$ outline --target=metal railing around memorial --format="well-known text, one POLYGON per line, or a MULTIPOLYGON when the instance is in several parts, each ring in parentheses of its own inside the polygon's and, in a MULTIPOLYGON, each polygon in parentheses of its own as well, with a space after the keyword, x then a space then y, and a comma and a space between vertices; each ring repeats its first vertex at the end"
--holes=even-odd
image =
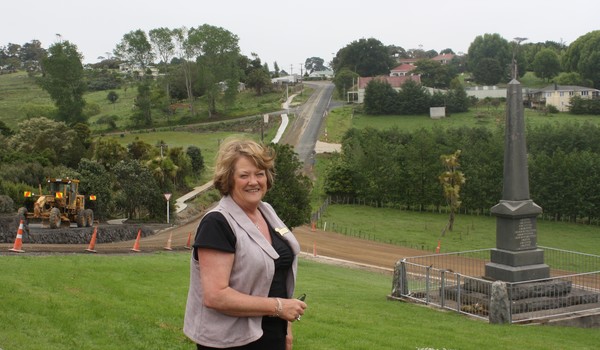
MULTIPOLYGON (((484 278, 486 263, 490 262, 491 249, 477 250, 410 257, 399 260, 396 264, 390 298, 412 301, 451 310, 478 318, 487 320, 489 316, 492 282, 484 278)), ((507 283, 508 296, 510 303, 510 323, 523 323, 569 315, 588 310, 597 310, 600 314, 600 256, 544 247, 537 247, 544 251, 545 263, 550 266, 550 278, 542 280, 507 283)))

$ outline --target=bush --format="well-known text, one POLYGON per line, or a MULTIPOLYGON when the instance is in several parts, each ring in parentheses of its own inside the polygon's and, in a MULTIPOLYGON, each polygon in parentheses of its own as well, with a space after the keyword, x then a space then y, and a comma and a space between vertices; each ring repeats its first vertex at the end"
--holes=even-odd
POLYGON ((0 213, 10 213, 15 211, 14 206, 14 202, 9 196, 5 195, 0 195, 0 213))

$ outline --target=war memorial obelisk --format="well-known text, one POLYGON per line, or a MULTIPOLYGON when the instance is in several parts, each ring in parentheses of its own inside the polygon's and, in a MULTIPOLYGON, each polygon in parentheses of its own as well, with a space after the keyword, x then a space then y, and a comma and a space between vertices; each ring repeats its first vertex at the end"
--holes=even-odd
POLYGON ((502 198, 498 204, 491 208, 491 213, 496 216, 496 248, 491 250, 491 262, 485 265, 485 277, 494 280, 509 282, 518 282, 548 278, 550 274, 549 266, 544 263, 544 251, 537 248, 537 230, 536 219, 543 209, 530 199, 526 144, 525 135, 523 98, 521 84, 515 78, 508 84, 507 97, 507 109, 505 135, 503 182, 502 198))

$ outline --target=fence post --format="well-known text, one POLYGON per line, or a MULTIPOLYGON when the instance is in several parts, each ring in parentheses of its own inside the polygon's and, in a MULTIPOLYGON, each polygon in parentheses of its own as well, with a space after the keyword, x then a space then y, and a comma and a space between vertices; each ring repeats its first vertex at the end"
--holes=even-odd
POLYGON ((441 308, 444 308, 445 306, 445 270, 442 270, 441 273, 441 287, 440 285, 441 291, 441 308))
POLYGON ((425 303, 428 305, 430 301, 430 274, 431 266, 427 266, 429 267, 426 267, 426 294, 425 303))
POLYGON ((460 279, 461 275, 459 274, 456 275, 457 281, 457 312, 461 312, 461 283, 460 279))

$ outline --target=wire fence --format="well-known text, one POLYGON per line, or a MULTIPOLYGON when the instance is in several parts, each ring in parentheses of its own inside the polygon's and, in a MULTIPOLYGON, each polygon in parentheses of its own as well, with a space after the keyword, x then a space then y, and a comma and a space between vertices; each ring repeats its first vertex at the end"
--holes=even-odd
MULTIPOLYGON (((408 300, 435 306, 484 319, 489 319, 489 314, 493 282, 485 278, 485 266, 490 260, 491 249, 478 250, 413 257, 402 259, 396 263, 390 298, 408 300)), ((572 314, 586 310, 600 310, 600 256, 546 247, 538 247, 544 252, 545 262, 550 268, 550 278, 539 280, 507 283, 508 296, 510 303, 510 323, 527 323, 537 320, 572 314)))
MULTIPOLYGON (((441 214, 450 214, 450 207, 442 205, 415 205, 409 206, 396 202, 381 200, 368 200, 345 196, 328 196, 323 203, 311 216, 312 221, 316 222, 316 218, 322 217, 328 206, 332 204, 353 205, 368 206, 378 208, 392 208, 405 211, 420 212, 425 212, 441 214)), ((545 213, 541 213, 537 218, 538 220, 554 222, 565 222, 596 226, 600 226, 600 218, 578 217, 573 217, 565 215, 554 215, 545 213)), ((494 216, 489 209, 471 209, 463 207, 457 209, 457 214, 481 216, 494 216)))

